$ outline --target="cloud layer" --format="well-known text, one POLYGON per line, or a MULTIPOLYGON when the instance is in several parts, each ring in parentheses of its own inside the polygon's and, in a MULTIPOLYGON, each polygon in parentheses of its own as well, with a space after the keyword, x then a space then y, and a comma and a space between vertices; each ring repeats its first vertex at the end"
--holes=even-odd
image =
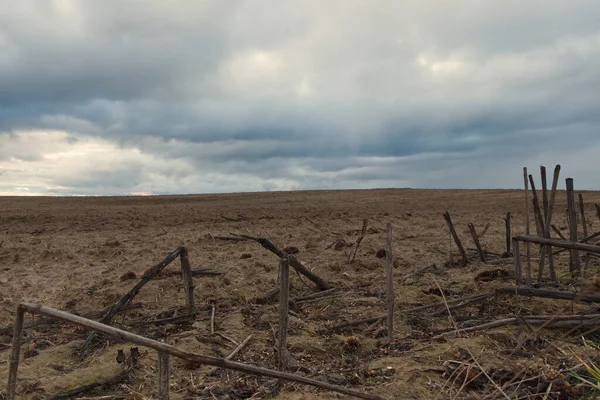
POLYGON ((560 163, 580 188, 594 188, 596 173, 595 159, 600 147, 600 28, 597 23, 600 7, 598 1, 546 1, 543 6, 513 1, 314 1, 280 2, 254 1, 206 2, 113 1, 23 1, 16 3, 0 2, 0 85, 0 194, 87 194, 184 193, 300 189, 394 187, 521 187, 521 168, 560 163))

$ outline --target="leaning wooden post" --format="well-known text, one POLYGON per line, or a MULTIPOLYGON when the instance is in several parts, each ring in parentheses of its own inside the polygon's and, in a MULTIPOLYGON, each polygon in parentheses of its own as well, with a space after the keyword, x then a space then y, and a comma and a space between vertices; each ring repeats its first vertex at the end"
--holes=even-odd
POLYGON ((20 352, 23 330, 24 316, 25 310, 20 304, 16 311, 16 317, 13 330, 12 348, 11 353, 6 399, 9 400, 15 400, 16 396, 16 392, 17 376, 20 358, 20 352))
MULTIPOLYGON (((556 192, 560 173, 561 165, 556 165, 554 170, 553 179, 549 203, 548 206, 548 211, 546 212, 545 229, 544 233, 546 238, 550 239, 550 231, 552 227, 552 218, 556 195, 556 192)), ((546 246, 548 255, 548 259, 550 275, 551 280, 555 282, 557 281, 553 258, 553 254, 551 246, 546 246)), ((542 276, 541 274, 543 267, 540 267, 538 277, 538 281, 542 281, 542 276)), ((544 260, 539 260, 541 264, 544 260)))
POLYGON ((517 285, 521 284, 522 282, 522 275, 520 257, 519 241, 517 239, 513 238, 512 240, 513 256, 515 271, 515 280, 517 285))
POLYGON ((478 252, 479 257, 482 262, 486 262, 486 259, 478 237, 473 224, 469 222, 468 227, 469 230, 475 245, 478 252))
MULTIPOLYGON (((529 208, 528 191, 529 193, 528 182, 528 177, 527 168, 524 166, 523 171, 525 191, 525 215, 526 231, 526 235, 529 236, 530 234, 530 227, 529 208)), ((530 253, 531 248, 530 243, 526 243, 527 270, 531 270, 531 251, 530 253)), ((514 252, 514 247, 513 250, 514 252)))
MULTIPOLYGON (((575 205, 573 178, 567 178, 566 181, 567 198, 569 221, 569 237, 570 241, 577 242, 577 221, 575 205)), ((577 272, 580 268, 578 250, 570 249, 570 272, 577 272)))
POLYGON ((505 224, 506 228, 505 227, 506 233, 506 251, 507 255, 510 255, 511 251, 511 213, 507 212, 505 220, 505 224))
POLYGON ((194 286, 192 273, 188 255, 187 250, 188 249, 182 248, 180 255, 180 260, 182 271, 183 283, 186 299, 186 308, 189 316, 195 316, 194 291, 194 286))
POLYGON ((443 215, 446 221, 449 228, 451 234, 458 248, 460 253, 463 260, 463 266, 467 265, 468 261, 468 259, 465 251, 459 238, 455 229, 449 213, 447 210, 443 215))
POLYGON ((290 265, 289 256, 286 255, 281 258, 280 267, 280 281, 279 316, 279 330, 277 348, 277 368, 282 371, 286 369, 287 365, 287 347, 286 349, 287 336, 289 297, 289 271, 290 265))
POLYGON ((158 352, 158 400, 169 400, 169 390, 170 368, 170 361, 169 354, 164 352, 158 352))
POLYGON ((388 221, 387 226, 386 258, 387 286, 387 308, 388 342, 391 346, 394 340, 394 303, 393 270, 393 261, 392 238, 392 226, 388 221))
MULTIPOLYGON (((545 230, 544 225, 542 214, 538 197, 533 177, 530 173, 529 179, 532 191, 533 202, 533 206, 536 224, 536 230, 538 237, 544 237, 545 230)), ((543 246, 540 246, 540 264, 538 270, 538 276, 542 276, 543 272, 544 262, 544 252, 545 250, 543 246)), ((530 269, 528 269, 529 273, 530 275, 530 269)))

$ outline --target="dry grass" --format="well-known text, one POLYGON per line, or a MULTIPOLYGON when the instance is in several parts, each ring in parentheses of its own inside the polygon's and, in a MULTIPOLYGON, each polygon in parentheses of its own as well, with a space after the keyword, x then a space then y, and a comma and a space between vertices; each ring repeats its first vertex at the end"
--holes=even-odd
MULTIPOLYGON (((575 303, 508 296, 471 305, 436 317, 429 312, 396 317, 395 345, 385 346, 385 323, 351 328, 338 332, 322 331, 330 324, 385 314, 385 260, 375 256, 385 244, 385 223, 393 223, 395 272, 397 279, 434 261, 440 268, 411 276, 396 286, 397 309, 439 302, 438 290, 448 300, 512 284, 512 275, 488 281, 475 281, 478 272, 502 266, 487 267, 475 260, 465 268, 442 268, 448 257, 448 233, 441 213, 448 209, 466 248, 473 248, 466 224, 472 221, 479 233, 488 222, 491 226, 481 241, 486 251, 504 252, 504 218, 507 211, 511 211, 514 235, 524 232, 522 191, 378 190, 368 191, 307 192, 128 198, 0 198, 0 326, 11 325, 17 301, 41 302, 57 308, 86 313, 110 306, 136 282, 119 278, 128 271, 139 276, 180 244, 187 247, 193 268, 208 268, 225 273, 221 276, 196 279, 197 320, 188 326, 134 327, 136 332, 162 338, 182 348, 211 355, 226 356, 236 345, 219 335, 210 335, 212 308, 215 304, 214 330, 239 343, 250 334, 254 339, 235 359, 271 367, 275 365, 273 333, 277 325, 277 304, 250 305, 245 302, 276 287, 278 258, 253 242, 214 240, 214 236, 238 233, 269 237, 281 247, 297 246, 300 259, 316 273, 342 290, 337 295, 298 304, 290 316, 289 349, 298 372, 394 398, 503 398, 503 394, 532 392, 541 384, 547 399, 584 393, 567 370, 587 359, 591 349, 581 340, 581 332, 509 326, 452 338, 434 339, 432 333, 450 330, 471 320, 487 320, 529 314, 570 314, 589 310, 591 306, 575 303), (368 229, 353 262, 347 263, 354 249, 346 246, 328 246, 335 242, 356 243, 364 218, 369 220, 368 229), (349 351, 345 339, 354 335, 358 344, 349 351), (447 371, 444 361, 460 367, 447 371)), ((37 349, 40 354, 24 360, 19 376, 22 398, 37 398, 112 375, 118 366, 114 360, 116 350, 128 345, 110 343, 85 360, 77 357, 72 349, 83 342, 81 332, 66 326, 48 330, 29 330, 28 349, 37 349)), ((173 361, 172 398, 260 398, 270 391, 272 381, 221 371, 209 378, 209 369, 173 361)), ((183 305, 184 294, 180 277, 168 275, 147 285, 135 299, 143 306, 115 319, 117 323, 155 316, 162 311, 183 305)), ((111 393, 91 393, 89 397, 111 395, 136 398, 155 397, 156 353, 142 350, 141 365, 132 384, 114 388, 111 393)), ((337 398, 333 394, 289 383, 278 396, 282 399, 337 398)), ((292 274, 290 296, 295 297, 315 292, 311 283, 292 274)), ((593 217, 593 202, 600 202, 600 193, 585 193, 591 233, 600 225, 593 217)), ((554 225, 565 226, 566 195, 558 192, 554 225)), ((6 382, 9 348, 0 347, 0 382, 6 382)), ((559 275, 567 272, 567 254, 557 257, 559 275)), ((580 282, 563 280, 563 290, 577 290, 580 282)), ((586 333, 586 344, 597 339, 596 332, 586 333)), ((589 269, 591 273, 598 271, 598 263, 592 258, 589 269)))

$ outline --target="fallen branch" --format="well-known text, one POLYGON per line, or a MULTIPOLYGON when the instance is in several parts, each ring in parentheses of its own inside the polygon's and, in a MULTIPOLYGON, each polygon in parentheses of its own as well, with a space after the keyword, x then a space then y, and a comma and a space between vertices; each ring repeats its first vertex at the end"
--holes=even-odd
MULTIPOLYGON (((303 265, 297 258, 290 254, 290 266, 300 273, 304 275, 318 286, 322 290, 332 289, 332 286, 330 285, 303 265)), ((252 240, 256 241, 264 248, 272 252, 281 258, 286 254, 276 245, 272 241, 268 240, 270 239, 253 237, 245 235, 238 235, 240 236, 252 240)))
MULTIPOLYGON (((162 270, 172 262, 184 251, 184 247, 179 247, 172 252, 162 261, 145 274, 140 281, 112 307, 109 310, 100 320, 99 323, 108 324, 117 313, 131 303, 134 297, 138 294, 142 287, 146 285, 151 279, 160 274, 162 270)), ((93 331, 84 342, 81 348, 82 353, 84 353, 92 342, 96 336, 93 331)))
MULTIPOLYGON (((413 308, 395 311, 395 314, 408 314, 422 311, 430 309, 443 308, 446 310, 446 306, 452 306, 458 308, 467 305, 462 303, 466 301, 471 303, 485 299, 493 296, 495 292, 485 292, 487 293, 482 293, 471 295, 456 299, 434 303, 413 308)), ((334 330, 358 325, 378 322, 387 318, 387 315, 383 315, 359 320, 345 322, 328 328, 330 330, 334 330)))
MULTIPOLYGON (((23 312, 29 312, 47 315, 97 331, 126 341, 133 342, 160 352, 166 353, 187 361, 217 367, 229 369, 260 376, 265 376, 309 385, 359 398, 370 400, 385 400, 381 396, 363 393, 291 373, 287 373, 247 364, 232 361, 221 358, 194 353, 163 343, 94 321, 75 316, 65 312, 41 305, 25 303, 18 305, 17 318, 21 320, 23 312)), ((8 394, 14 393, 14 385, 16 384, 18 360, 19 353, 15 351, 11 360, 11 369, 9 373, 9 389, 8 394)))
POLYGON ((349 264, 353 262, 358 251, 360 245, 366 234, 368 223, 368 219, 364 218, 360 236, 359 237, 356 241, 356 245, 352 254, 349 258, 348 262, 349 264))
POLYGON ((503 287, 495 289, 497 293, 512 294, 517 295, 537 297, 558 299, 563 300, 574 300, 589 303, 595 303, 600 302, 600 295, 594 294, 584 294, 572 292, 565 292, 542 289, 536 289, 524 287, 503 287))
MULTIPOLYGON (((253 336, 251 333, 246 339, 242 342, 226 357, 225 356, 225 360, 231 360, 236 355, 246 346, 253 336)), ((206 374, 210 376, 215 375, 219 368, 218 367, 214 367, 206 374)))

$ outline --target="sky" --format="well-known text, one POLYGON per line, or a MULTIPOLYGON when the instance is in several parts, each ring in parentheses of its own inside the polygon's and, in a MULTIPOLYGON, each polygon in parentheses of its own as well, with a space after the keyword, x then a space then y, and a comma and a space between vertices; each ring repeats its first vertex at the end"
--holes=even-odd
POLYGON ((576 189, 598 189, 600 127, 600 2, 596 0, 379 0, 197 1, 69 0, 0 0, 0 195, 123 195, 400 187, 425 188, 520 188, 523 184, 522 168, 527 166, 539 182, 539 166, 562 165, 562 177, 574 177, 576 189))

